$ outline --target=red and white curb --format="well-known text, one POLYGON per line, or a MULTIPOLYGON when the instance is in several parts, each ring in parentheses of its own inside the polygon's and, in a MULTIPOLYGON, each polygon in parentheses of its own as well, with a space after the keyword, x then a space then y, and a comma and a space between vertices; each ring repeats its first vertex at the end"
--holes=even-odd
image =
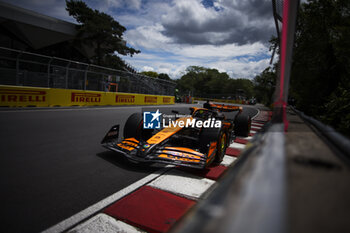
POLYGON ((159 171, 146 177, 123 190, 102 201, 103 205, 98 203, 93 206, 45 231, 46 232, 61 232, 66 230, 69 225, 77 225, 68 232, 88 233, 93 232, 167 232, 178 221, 199 201, 205 198, 215 186, 217 181, 235 161, 255 133, 259 131, 267 121, 269 121, 271 116, 269 112, 261 111, 255 117, 252 122, 252 129, 249 137, 241 138, 236 138, 227 149, 226 154, 220 165, 210 167, 203 170, 197 170, 172 166, 167 166, 159 171), (78 225, 71 223, 75 222, 83 222, 78 225))

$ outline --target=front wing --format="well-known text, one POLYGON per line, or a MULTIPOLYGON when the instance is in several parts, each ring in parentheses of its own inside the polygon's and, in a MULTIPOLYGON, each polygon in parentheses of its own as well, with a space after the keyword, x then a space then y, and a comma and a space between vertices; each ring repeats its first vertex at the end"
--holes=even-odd
POLYGON ((155 144, 151 145, 146 142, 141 142, 133 138, 127 138, 120 142, 108 142, 103 144, 104 147, 108 149, 119 153, 123 155, 130 160, 138 162, 156 162, 160 163, 177 165, 182 166, 195 168, 202 169, 206 167, 212 160, 215 157, 217 145, 217 142, 212 142, 209 146, 208 150, 208 154, 204 154, 192 149, 184 147, 180 147, 162 146, 155 144))

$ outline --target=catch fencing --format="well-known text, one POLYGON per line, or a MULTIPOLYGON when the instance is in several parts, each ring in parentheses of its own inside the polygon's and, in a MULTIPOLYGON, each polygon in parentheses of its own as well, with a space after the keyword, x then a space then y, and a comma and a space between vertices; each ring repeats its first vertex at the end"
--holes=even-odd
POLYGON ((51 57, 32 53, 0 47, 0 85, 9 85, 54 88, 114 92, 138 93, 143 94, 164 95, 173 96, 176 84, 175 82, 154 78, 142 75, 114 69, 64 59, 55 57, 51 57))

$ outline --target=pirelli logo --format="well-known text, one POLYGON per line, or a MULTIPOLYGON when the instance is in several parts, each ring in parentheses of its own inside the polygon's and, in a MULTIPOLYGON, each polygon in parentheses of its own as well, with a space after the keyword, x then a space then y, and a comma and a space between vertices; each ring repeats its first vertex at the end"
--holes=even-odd
POLYGON ((163 103, 171 103, 171 97, 163 97, 163 103))
POLYGON ((116 98, 116 102, 119 103, 135 103, 135 96, 133 95, 118 95, 117 93, 116 98))
POLYGON ((46 100, 46 91, 26 90, 5 89, 4 89, 1 89, 0 92, 1 98, 1 102, 45 102, 46 100))
POLYGON ((101 101, 101 94, 95 93, 78 93, 72 92, 71 95, 71 102, 76 102, 93 103, 100 103, 101 101))
POLYGON ((146 103, 157 103, 157 97, 147 96, 145 96, 144 101, 146 103))

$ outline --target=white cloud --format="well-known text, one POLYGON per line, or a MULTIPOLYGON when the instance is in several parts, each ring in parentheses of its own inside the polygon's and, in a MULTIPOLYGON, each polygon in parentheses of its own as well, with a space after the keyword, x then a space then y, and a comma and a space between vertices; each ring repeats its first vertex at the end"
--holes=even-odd
POLYGON ((264 59, 257 61, 248 61, 248 62, 244 59, 235 59, 231 61, 230 60, 217 62, 212 63, 211 65, 219 70, 219 71, 224 72, 228 72, 231 77, 236 78, 244 78, 251 79, 262 72, 269 64, 269 59, 264 59))
POLYGON ((141 0, 126 0, 125 3, 130 5, 129 6, 129 7, 135 9, 140 9, 141 5, 141 0))
POLYGON ((142 69, 142 71, 154 71, 154 68, 149 66, 144 66, 142 69))
POLYGON ((137 28, 132 30, 128 30, 125 34, 125 38, 132 46, 137 47, 142 47, 146 49, 157 49, 161 48, 165 49, 172 41, 171 39, 167 37, 162 34, 163 28, 163 26, 157 23, 155 25, 149 26, 141 26, 137 28))
MULTIPOLYGON (((91 7, 106 12, 112 16, 128 29, 123 36, 130 46, 141 50, 141 54, 137 54, 133 57, 122 57, 139 71, 155 71, 159 73, 167 73, 174 78, 179 78, 187 67, 193 65, 215 68, 222 72, 226 72, 232 77, 252 78, 269 66, 266 58, 269 54, 266 37, 271 35, 269 33, 274 26, 271 11, 271 5, 269 0, 217 0, 213 2, 215 7, 204 6, 201 0, 154 0, 150 1, 134 0, 83 0, 91 7)), ((65 2, 60 0, 49 0, 45 1, 35 0, 5 0, 5 1, 55 17, 73 22, 73 18, 69 16, 65 9, 65 2)))
POLYGON ((224 44, 235 43, 240 44, 260 42, 266 43, 274 29, 271 4, 269 0, 247 0, 243 1, 221 0, 213 3, 217 7, 205 7, 200 0, 176 0, 172 6, 171 10, 164 14, 161 18, 161 23, 164 27, 164 33, 171 37, 179 43, 196 45, 203 44, 224 44))
POLYGON ((141 0, 94 0, 90 1, 87 1, 91 7, 96 8, 101 11, 106 12, 112 12, 111 10, 114 8, 125 8, 130 9, 139 10, 141 6, 141 0))
POLYGON ((205 8, 199 1, 193 0, 177 0, 171 10, 162 16, 162 24, 176 24, 180 23, 181 25, 186 27, 189 26, 193 26, 192 23, 199 27, 207 22, 216 18, 218 14, 214 9, 210 8, 205 8), (178 17, 181 15, 182 17, 178 17))
POLYGON ((253 62, 251 61, 253 57, 269 54, 268 47, 260 42, 252 44, 239 45, 235 44, 219 45, 186 45, 174 43, 171 39, 164 36, 161 32, 163 28, 160 24, 153 26, 140 27, 130 31, 126 35, 127 41, 133 46, 137 48, 144 48, 144 51, 132 58, 126 58, 128 62, 137 67, 151 66, 157 73, 167 73, 174 78, 179 78, 184 70, 189 66, 194 65, 216 68, 223 72, 228 72, 231 77, 237 77, 252 78, 266 68, 269 64, 265 60, 253 62), (236 59, 243 56, 246 58, 236 59))
POLYGON ((135 17, 133 21, 130 15, 120 17, 124 19, 130 19, 134 27, 126 32, 125 37, 129 44, 136 48, 141 50, 141 54, 136 55, 132 58, 126 58, 127 61, 139 69, 148 66, 158 73, 167 73, 174 78, 179 78, 188 66, 195 65, 215 68, 222 72, 227 72, 231 77, 252 78, 267 67, 269 59, 265 59, 269 54, 267 41, 259 41, 260 35, 269 31, 273 27, 272 15, 261 10, 266 8, 266 0, 249 0, 244 2, 240 1, 219 0, 214 2, 216 9, 203 6, 200 0, 176 0, 169 4, 163 3, 157 8, 158 1, 154 4, 147 4, 142 7, 141 17, 135 17), (205 38, 206 44, 197 43, 179 43, 178 39, 181 33, 183 37, 193 35, 205 38), (239 36, 240 41, 247 41, 244 43, 223 43, 230 40, 234 36, 239 36), (169 29, 173 29, 174 35, 169 33, 169 29), (254 4, 262 9, 254 9, 254 4), (251 38, 257 37, 256 42, 251 38), (254 32, 255 28, 261 29, 254 32), (247 28, 245 31, 239 28, 247 28))
MULTIPOLYGON (((143 53, 136 55, 132 58, 128 57, 124 57, 127 61, 136 67, 142 67, 142 71, 146 69, 143 67, 151 67, 153 71, 160 73, 165 73, 169 74, 171 78, 175 78, 176 79, 181 77, 188 66, 202 66, 217 69, 221 72, 226 72, 233 78, 244 78, 251 79, 263 71, 269 64, 269 58, 259 60, 255 57, 253 53, 249 56, 234 58, 229 57, 211 58, 201 57, 197 58, 185 56, 175 55, 170 56, 162 57, 156 54, 146 53, 143 53)), ((181 54, 181 50, 177 53, 181 54)))
POLYGON ((260 55, 268 51, 267 47, 260 43, 255 43, 253 44, 248 44, 240 46, 233 44, 219 46, 211 45, 186 46, 185 45, 181 51, 174 51, 174 53, 180 53, 184 55, 184 56, 202 58, 227 58, 240 56, 255 55, 260 55))
POLYGON ((150 1, 143 1, 145 2, 140 1, 140 4, 138 9, 127 8, 134 10, 133 13, 126 11, 119 11, 116 13, 113 9, 109 9, 108 13, 109 13, 117 20, 123 25, 130 29, 142 26, 150 26, 160 22, 163 14, 170 11, 171 7, 170 4, 165 1, 161 0, 154 0, 150 1))

